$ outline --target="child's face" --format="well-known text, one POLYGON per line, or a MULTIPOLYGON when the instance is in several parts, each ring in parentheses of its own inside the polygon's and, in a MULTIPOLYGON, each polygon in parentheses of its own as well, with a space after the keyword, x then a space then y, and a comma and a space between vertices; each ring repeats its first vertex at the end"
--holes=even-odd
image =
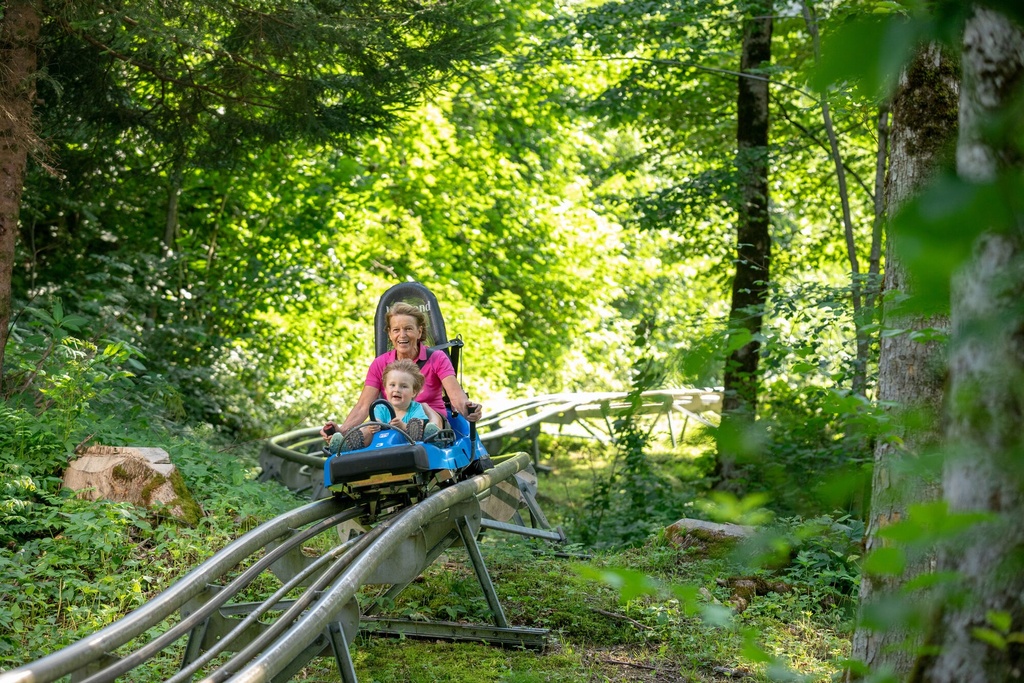
POLYGON ((396 370, 391 370, 386 376, 384 386, 384 391, 385 397, 392 405, 397 410, 406 410, 415 397, 415 384, 413 376, 407 372, 396 370))

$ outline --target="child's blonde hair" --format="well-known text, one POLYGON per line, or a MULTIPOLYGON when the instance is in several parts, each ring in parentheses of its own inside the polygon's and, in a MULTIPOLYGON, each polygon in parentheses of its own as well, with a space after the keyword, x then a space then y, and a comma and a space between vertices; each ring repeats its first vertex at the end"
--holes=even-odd
POLYGON ((400 371, 409 374, 413 379, 414 392, 418 395, 425 383, 425 379, 415 361, 407 359, 399 359, 388 364, 385 368, 382 375, 382 388, 386 383, 388 374, 393 371, 400 371))

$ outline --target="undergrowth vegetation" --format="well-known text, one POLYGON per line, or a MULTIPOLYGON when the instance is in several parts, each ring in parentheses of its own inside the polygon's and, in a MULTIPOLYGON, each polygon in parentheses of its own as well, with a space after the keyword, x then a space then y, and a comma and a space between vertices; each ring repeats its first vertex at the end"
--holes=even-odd
POLYGON ((6 382, 14 388, 0 405, 0 670, 29 661, 85 636, 142 604, 248 527, 295 506, 297 500, 278 485, 258 483, 253 448, 237 448, 208 428, 191 429, 177 425, 173 389, 156 376, 148 376, 140 354, 125 343, 110 341, 101 346, 73 337, 83 320, 65 315, 58 304, 51 311, 31 310, 32 319, 6 353, 19 371, 6 382), (160 512, 122 503, 80 500, 61 487, 63 474, 76 449, 92 443, 114 446, 135 445, 154 446, 166 449, 190 489, 199 497, 204 514, 192 528, 160 512))
MULTIPOLYGON (((693 423, 673 441, 637 414, 615 421, 616 446, 596 440, 542 435, 539 501, 552 523, 563 527, 572 543, 562 548, 486 532, 481 546, 510 622, 551 631, 545 654, 483 647, 360 637, 353 655, 361 679, 378 681, 701 680, 804 678, 826 681, 846 652, 859 578, 858 563, 863 524, 845 512, 801 518, 781 504, 772 512, 765 497, 737 498, 711 491, 709 474, 715 431, 693 423), (682 517, 758 522, 762 531, 740 543, 671 525, 682 517)), ((257 443, 233 443, 212 426, 184 426, 177 392, 159 375, 149 371, 139 349, 114 340, 91 344, 76 337, 84 321, 55 307, 48 311, 32 309, 7 353, 17 369, 0 412, 0 669, 13 668, 78 640, 144 604, 242 532, 305 501, 275 483, 258 481, 257 443), (78 500, 61 487, 61 477, 75 450, 90 444, 156 446, 167 451, 204 513, 191 527, 160 511, 120 503, 78 500)), ((371 586, 363 589, 362 604, 377 603, 383 613, 408 619, 490 623, 490 610, 463 550, 451 550, 394 600, 383 600, 371 586)), ((177 651, 135 672, 140 683, 173 672, 177 651)), ((337 680, 332 660, 319 660, 303 672, 303 681, 337 680)))

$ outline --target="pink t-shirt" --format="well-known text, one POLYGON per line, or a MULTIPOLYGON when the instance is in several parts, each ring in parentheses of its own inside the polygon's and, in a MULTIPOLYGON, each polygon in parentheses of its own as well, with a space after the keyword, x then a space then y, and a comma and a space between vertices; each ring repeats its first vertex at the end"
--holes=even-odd
MULTIPOLYGON (((438 350, 433 352, 421 370, 425 380, 424 387, 414 400, 428 405, 440 414, 445 416, 445 409, 442 393, 442 379, 456 374, 449 358, 444 351, 438 350)), ((382 391, 383 384, 382 380, 385 367, 396 359, 397 355, 396 350, 391 350, 374 359, 369 368, 366 376, 365 385, 382 391)), ((426 346, 420 343, 418 360, 426 359, 426 346)))

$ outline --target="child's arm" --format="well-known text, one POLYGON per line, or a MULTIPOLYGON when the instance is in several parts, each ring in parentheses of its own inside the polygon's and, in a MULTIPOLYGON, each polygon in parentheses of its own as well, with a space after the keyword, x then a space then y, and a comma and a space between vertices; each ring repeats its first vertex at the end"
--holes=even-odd
POLYGON ((421 404, 430 424, 435 424, 439 429, 443 427, 443 421, 440 415, 430 406, 424 403, 425 404, 421 404))

